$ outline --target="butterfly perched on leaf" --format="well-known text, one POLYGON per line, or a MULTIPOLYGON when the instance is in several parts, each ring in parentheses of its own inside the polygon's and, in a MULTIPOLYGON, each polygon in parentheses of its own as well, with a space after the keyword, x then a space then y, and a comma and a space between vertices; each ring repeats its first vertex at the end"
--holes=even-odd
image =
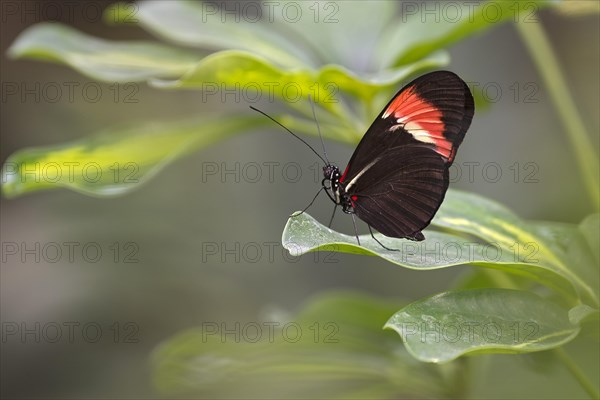
POLYGON ((360 141, 342 174, 338 167, 319 155, 324 162, 322 188, 335 204, 334 213, 338 206, 346 213, 356 216, 365 222, 374 238, 371 227, 386 236, 420 241, 425 239, 422 230, 427 227, 442 203, 449 184, 449 168, 474 116, 474 103, 472 95, 466 83, 454 73, 447 71, 437 71, 420 76, 401 89, 382 110, 360 141))

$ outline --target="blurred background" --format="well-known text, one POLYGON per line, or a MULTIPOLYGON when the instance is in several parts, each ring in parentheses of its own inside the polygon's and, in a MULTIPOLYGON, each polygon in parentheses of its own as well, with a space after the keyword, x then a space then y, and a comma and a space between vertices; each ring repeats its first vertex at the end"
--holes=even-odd
MULTIPOLYGON (((330 289, 352 289, 377 296, 414 300, 440 292, 470 269, 452 268, 429 272, 405 270, 376 258, 335 254, 329 260, 311 255, 292 260, 279 243, 288 215, 306 206, 320 186, 320 172, 314 154, 276 126, 256 133, 237 136, 173 163, 147 184, 125 196, 107 199, 93 198, 65 190, 41 192, 13 200, 1 199, 1 240, 31 247, 78 242, 73 260, 7 256, 2 253, 0 306, 3 329, 1 348, 1 395, 7 398, 113 398, 154 396, 148 358, 155 347, 182 330, 208 322, 254 321, 266 312, 296 312, 309 297, 330 289), (27 340, 4 334, 13 324, 35 330, 36 322, 50 330, 54 324, 74 323, 74 341, 63 338, 55 343, 31 333, 27 340), (273 182, 268 181, 266 166, 258 182, 206 174, 207 165, 231 168, 275 162, 273 182), (207 254, 207 242, 225 248, 248 248, 246 256, 207 254), (87 242, 103 251, 96 263, 80 251, 87 242), (282 168, 291 163, 301 168, 299 179, 291 179, 282 168), (102 334, 96 342, 93 338, 98 326, 102 334), (89 332, 81 332, 85 324, 92 324, 89 332)), ((450 48, 452 62, 448 68, 467 81, 489 86, 490 109, 478 112, 456 159, 452 186, 500 201, 524 218, 577 223, 592 211, 571 149, 545 89, 512 23, 506 23, 450 48), (476 163, 469 177, 469 163, 476 163)), ((108 85, 98 81, 105 94, 96 102, 89 102, 76 88, 74 100, 64 95, 57 100, 6 94, 7 84, 43 85, 47 83, 93 82, 67 67, 50 63, 7 59, 6 50, 24 28, 47 19, 57 20, 97 37, 116 40, 153 39, 149 34, 134 26, 108 26, 99 18, 83 18, 81 14, 44 15, 34 12, 28 16, 3 14, 1 29, 1 161, 23 147, 58 144, 90 135, 105 128, 145 121, 174 121, 192 116, 247 112, 247 102, 221 101, 220 96, 203 97, 199 91, 163 91, 140 83, 136 103, 116 102, 108 85)), ((567 18, 547 9, 540 17, 549 35, 595 148, 599 142, 599 48, 600 26, 597 14, 567 18)), ((541 397, 559 398, 583 392, 560 365, 536 373, 525 356, 496 356, 490 359, 494 372, 473 389, 473 398, 541 397)), ((580 339, 568 349, 585 364, 598 363, 598 344, 580 339)), ((327 141, 329 158, 344 166, 354 148, 327 141)), ((333 207, 323 195, 309 212, 326 224, 333 207)), ((334 229, 351 234, 351 220, 339 214, 334 229)), ((265 102, 259 106, 269 113, 277 110, 278 104, 265 102)), ((113 2, 93 1, 101 9, 113 2)), ((18 2, 35 9, 37 1, 18 2)), ((70 2, 52 1, 59 8, 70 2)))

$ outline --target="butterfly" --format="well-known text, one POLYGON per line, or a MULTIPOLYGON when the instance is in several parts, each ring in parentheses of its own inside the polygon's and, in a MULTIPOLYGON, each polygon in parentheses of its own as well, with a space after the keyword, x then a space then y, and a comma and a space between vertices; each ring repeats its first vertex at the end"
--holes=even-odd
POLYGON ((422 230, 428 226, 442 203, 449 185, 449 169, 461 144, 474 116, 474 103, 472 95, 466 83, 451 71, 435 71, 416 78, 401 89, 382 110, 361 139, 342 174, 339 168, 322 157, 313 149, 324 162, 322 188, 335 205, 330 224, 338 206, 345 213, 352 215, 356 233, 355 215, 367 224, 372 237, 382 246, 387 249, 373 234, 373 228, 385 236, 420 241, 425 239, 422 230))

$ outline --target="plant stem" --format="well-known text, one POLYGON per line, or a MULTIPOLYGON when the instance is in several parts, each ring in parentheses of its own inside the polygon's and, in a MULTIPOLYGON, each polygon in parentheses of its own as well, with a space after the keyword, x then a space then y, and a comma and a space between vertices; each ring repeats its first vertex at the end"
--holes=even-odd
POLYGON ((562 347, 555 349, 555 353, 562 362, 563 364, 589 395, 593 399, 600 399, 600 393, 589 380, 585 374, 573 360, 566 352, 562 347))
POLYGON ((600 208, 600 194, 598 172, 600 168, 599 163, 589 136, 570 93, 556 57, 540 22, 535 23, 527 22, 517 22, 516 27, 529 51, 548 90, 552 101, 560 118, 576 157, 586 187, 596 209, 600 208))

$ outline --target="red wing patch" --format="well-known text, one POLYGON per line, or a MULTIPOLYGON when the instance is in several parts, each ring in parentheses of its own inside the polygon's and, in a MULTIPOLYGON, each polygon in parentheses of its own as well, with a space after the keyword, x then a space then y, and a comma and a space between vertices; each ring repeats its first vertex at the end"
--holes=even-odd
POLYGON ((349 169, 349 165, 348 165, 345 170, 339 181, 340 183, 344 181, 349 169))
POLYGON ((382 118, 394 118, 397 123, 391 127, 391 131, 402 128, 420 142, 433 144, 435 151, 449 161, 452 162, 454 156, 453 143, 444 136, 446 127, 442 119, 443 115, 442 111, 416 93, 414 86, 405 89, 392 101, 382 115, 382 118))

